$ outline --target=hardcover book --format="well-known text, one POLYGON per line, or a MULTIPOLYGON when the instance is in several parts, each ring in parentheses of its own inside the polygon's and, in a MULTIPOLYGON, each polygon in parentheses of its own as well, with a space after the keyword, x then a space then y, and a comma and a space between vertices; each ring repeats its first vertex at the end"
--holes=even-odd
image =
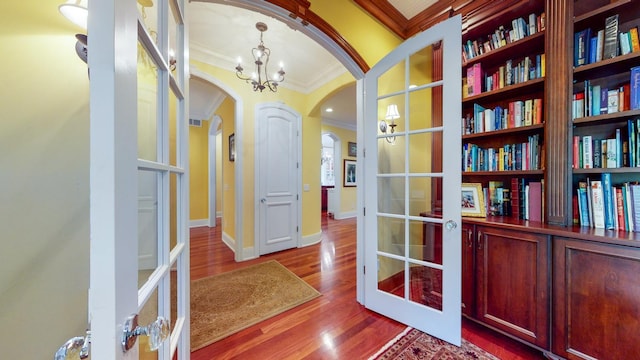
POLYGON ((603 195, 604 209, 604 213, 605 229, 615 229, 614 207, 615 207, 614 195, 612 192, 611 176, 610 173, 603 173, 601 176, 601 184, 603 195))
POLYGON ((630 75, 630 110, 640 109, 640 65, 635 67, 631 68, 630 75))
POLYGON ((603 60, 609 59, 617 56, 618 50, 618 37, 619 15, 617 14, 607 18, 605 21, 604 38, 603 56, 603 60))
POLYGON ((605 228, 605 209, 603 192, 602 183, 598 180, 590 181, 591 203, 593 215, 593 227, 598 228, 605 228))
POLYGON ((640 232, 640 184, 629 184, 630 189, 631 201, 630 201, 632 209, 632 215, 633 227, 635 232, 640 232))

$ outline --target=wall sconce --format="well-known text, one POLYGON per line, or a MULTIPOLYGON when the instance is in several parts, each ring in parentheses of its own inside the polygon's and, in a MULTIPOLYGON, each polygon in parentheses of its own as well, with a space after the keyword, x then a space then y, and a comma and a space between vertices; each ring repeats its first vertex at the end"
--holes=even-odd
MULTIPOLYGON (((389 133, 392 134, 395 132, 395 128, 397 125, 394 120, 400 118, 399 112, 396 104, 388 105, 387 110, 385 117, 385 120, 381 120, 379 124, 380 131, 384 134, 387 134, 387 129, 389 128, 389 133), (386 120, 390 120, 389 124, 386 120)), ((391 144, 395 143, 396 136, 390 136, 385 138, 386 141, 391 144)))
POLYGON ((87 21, 88 15, 87 0, 67 0, 67 2, 63 4, 59 5, 59 9, 60 13, 73 23, 81 27, 86 30, 87 28, 87 21))

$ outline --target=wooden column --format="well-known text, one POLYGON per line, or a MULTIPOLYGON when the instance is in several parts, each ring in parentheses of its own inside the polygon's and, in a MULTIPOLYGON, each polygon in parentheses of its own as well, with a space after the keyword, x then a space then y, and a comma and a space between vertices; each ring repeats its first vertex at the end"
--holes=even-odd
POLYGON ((551 224, 570 225, 572 221, 570 217, 571 203, 571 181, 569 152, 571 144, 569 137, 571 133, 572 70, 573 42, 573 1, 559 0, 546 0, 546 42, 545 46, 546 68, 544 111, 546 124, 545 129, 546 174, 545 179, 545 206, 546 222, 551 224))

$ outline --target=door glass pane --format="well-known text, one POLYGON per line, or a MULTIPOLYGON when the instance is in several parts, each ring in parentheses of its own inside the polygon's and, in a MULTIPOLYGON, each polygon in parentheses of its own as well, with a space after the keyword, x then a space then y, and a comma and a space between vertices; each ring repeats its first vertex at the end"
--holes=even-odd
POLYGON ((411 177, 409 180, 409 215, 414 216, 434 216, 431 204, 432 186, 431 188, 432 181, 432 177, 411 177))
POLYGON ((405 173, 405 136, 398 136, 393 138, 393 142, 389 144, 390 138, 378 138, 378 173, 382 174, 397 173, 405 173))
POLYGON ((384 217, 378 217, 378 250, 384 252, 395 255, 404 256, 405 254, 404 219, 400 219, 384 217))
POLYGON ((141 21, 142 19, 143 24, 147 31, 151 36, 154 42, 158 44, 158 8, 153 0, 137 0, 137 5, 141 21))
POLYGON ((177 126, 178 104, 178 99, 173 91, 169 90, 169 108, 168 112, 169 128, 169 165, 177 166, 177 142, 178 130, 177 126))
POLYGON ((169 214, 169 233, 170 249, 172 249, 176 246, 178 237, 177 222, 177 216, 178 202, 177 204, 179 198, 178 193, 179 190, 177 182, 177 174, 172 173, 169 175, 170 183, 169 201, 170 199, 169 207, 170 205, 169 214))
MULTIPOLYGON (((145 305, 143 307, 139 314, 138 320, 139 326, 147 326, 156 320, 158 316, 158 292, 156 288, 145 305)), ((139 350, 139 359, 144 360, 154 360, 158 359, 158 351, 151 351, 149 348, 149 336, 138 336, 139 350)))
POLYGON ((138 157, 145 160, 156 161, 157 157, 158 117, 158 94, 157 67, 142 45, 138 42, 138 67, 137 71, 138 99, 138 157))
POLYGON ((378 290, 386 292, 396 296, 404 298, 404 291, 405 273, 404 269, 405 265, 404 261, 378 255, 378 290))
POLYGON ((442 96, 440 95, 442 92, 442 86, 437 86, 433 88, 428 88, 412 91, 409 96, 409 110, 407 115, 410 119, 406 120, 410 123, 408 126, 410 130, 428 129, 442 125, 442 96))
POLYGON ((437 264, 442 264, 442 225, 438 223, 425 222, 421 221, 410 221, 409 239, 410 243, 409 256, 412 259, 431 262, 437 264))
MULTIPOLYGON (((409 173, 430 173, 434 172, 433 165, 433 160, 434 152, 433 148, 435 136, 440 136, 442 132, 431 133, 433 132, 425 132, 421 133, 414 133, 409 136, 409 173)), ((461 157, 456 155, 456 159, 461 157)))
POLYGON ((397 92, 405 90, 405 63, 404 61, 397 64, 391 68, 383 74, 378 78, 378 96, 397 92))
MULTIPOLYGON (((169 0, 170 5, 169 7, 170 11, 170 15, 168 17, 168 31, 169 53, 169 62, 174 61, 177 63, 178 60, 175 55, 179 45, 176 40, 181 38, 178 33, 178 27, 177 22, 178 16, 177 14, 178 10, 176 7, 174 0, 169 0)), ((176 65, 174 63, 174 70, 176 65)))
POLYGON ((405 108, 405 94, 401 94, 383 98, 378 101, 378 113, 377 117, 378 123, 378 134, 381 135, 403 132, 406 128, 404 118, 406 113, 405 108))
POLYGON ((389 178, 378 178, 378 212, 383 213, 404 215, 405 211, 405 187, 404 183, 405 181, 404 177, 393 177, 389 178))
POLYGON ((432 82, 433 54, 433 45, 431 45, 422 49, 410 56, 409 61, 409 88, 419 87, 432 82))
POLYGON ((158 262, 158 249, 157 245, 158 239, 158 174, 154 172, 138 170, 138 258, 139 282, 143 284, 148 278, 157 266, 158 262))
POLYGON ((410 287, 409 296, 411 301, 439 310, 442 310, 442 272, 441 270, 415 264, 410 264, 410 287))

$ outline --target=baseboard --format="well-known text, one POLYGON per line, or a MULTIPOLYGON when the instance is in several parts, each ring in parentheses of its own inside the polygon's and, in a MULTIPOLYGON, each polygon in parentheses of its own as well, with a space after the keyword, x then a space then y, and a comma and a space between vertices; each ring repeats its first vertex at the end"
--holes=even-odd
POLYGON ((255 247, 246 247, 248 248, 243 248, 241 261, 244 261, 254 259, 260 257, 254 252, 256 251, 255 247))
POLYGON ((191 228, 196 227, 200 227, 205 226, 209 227, 209 220, 207 219, 200 219, 198 220, 191 220, 189 223, 189 227, 191 228))
POLYGON ((223 231, 222 234, 222 240, 225 245, 235 253, 235 239, 223 231))
POLYGON ((339 220, 357 217, 357 213, 356 211, 353 211, 349 212, 339 212, 334 214, 334 219, 339 220))
POLYGON ((316 244, 320 242, 322 237, 322 231, 318 232, 318 233, 302 237, 300 247, 304 247, 316 244))
POLYGON ((219 218, 221 218, 223 214, 223 212, 221 211, 217 211, 216 213, 216 217, 219 218))

